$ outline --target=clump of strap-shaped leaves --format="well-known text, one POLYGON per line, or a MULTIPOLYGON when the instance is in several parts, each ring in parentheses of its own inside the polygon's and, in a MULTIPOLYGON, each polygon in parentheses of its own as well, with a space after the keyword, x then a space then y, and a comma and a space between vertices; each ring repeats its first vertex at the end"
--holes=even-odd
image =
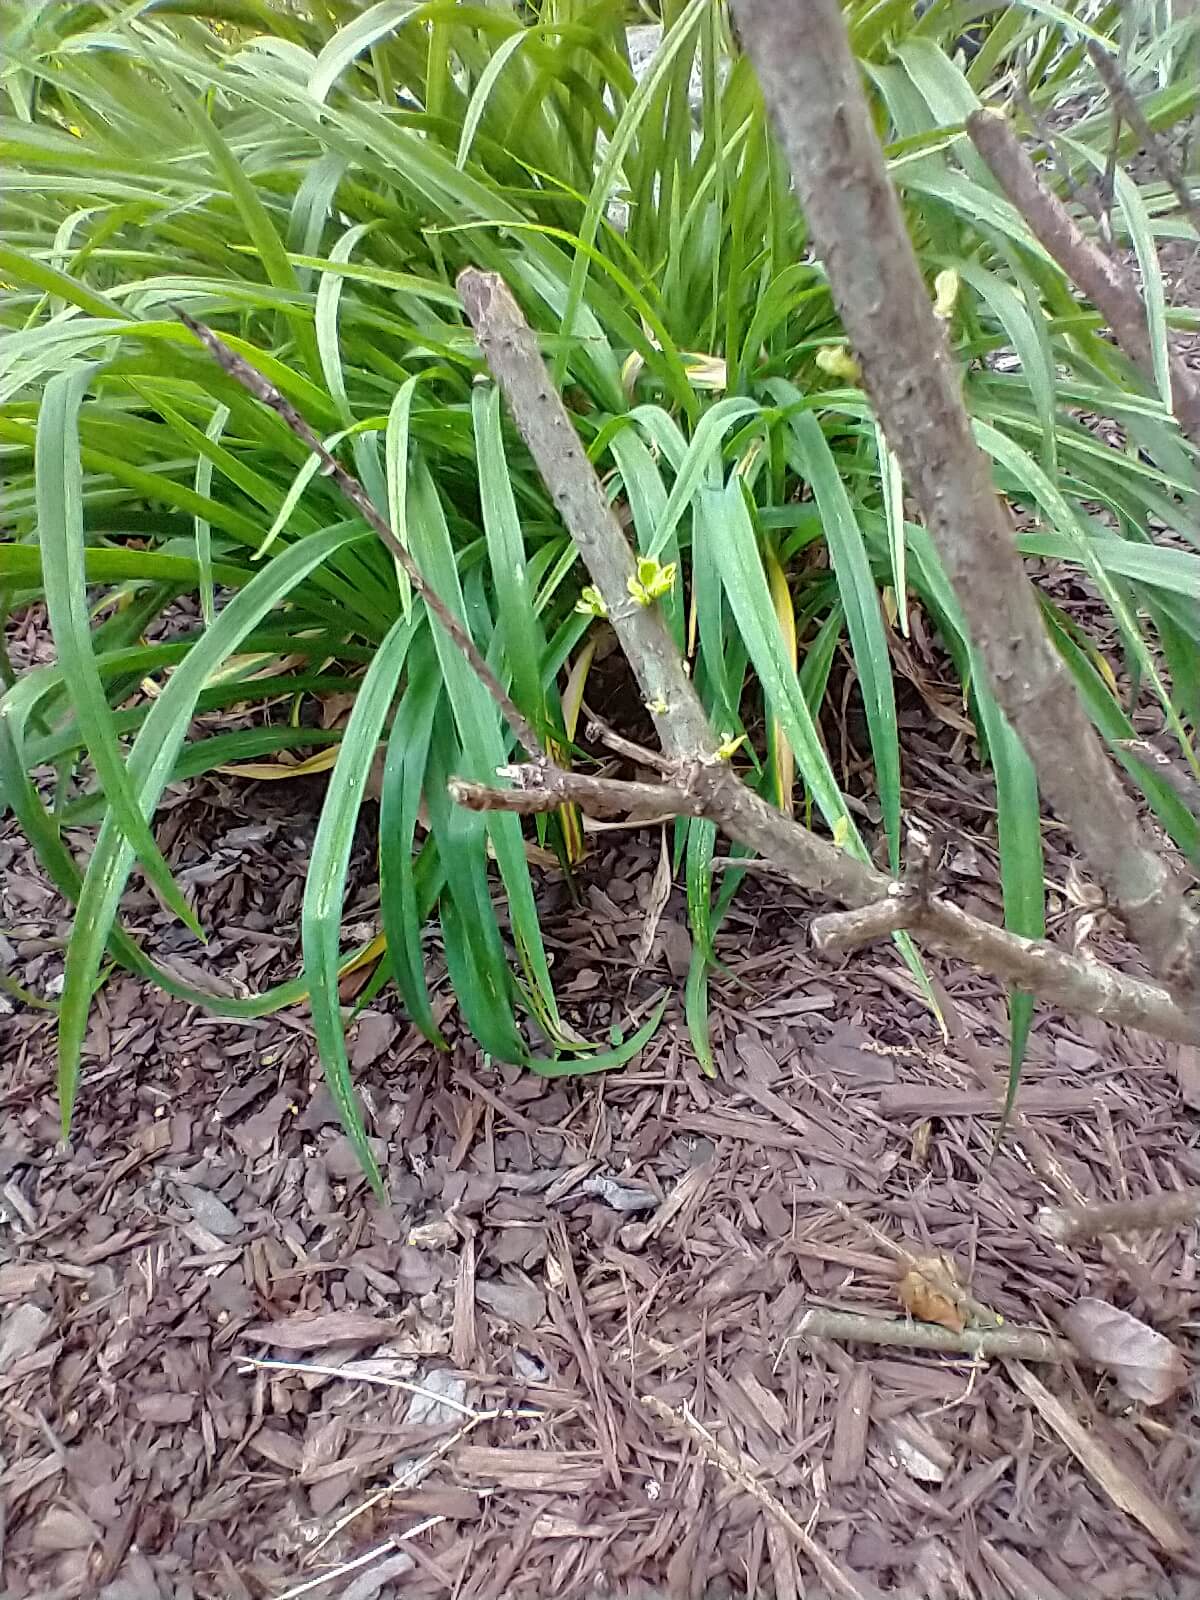
MULTIPOLYGON (((502 276, 540 337, 579 434, 644 558, 677 577, 655 601, 720 741, 736 751, 740 775, 777 808, 816 819, 845 855, 864 851, 818 726, 835 656, 845 650, 861 696, 890 868, 902 871, 901 760, 891 661, 913 607, 925 611, 953 659, 996 782, 1006 926, 1034 939, 1044 932, 1039 793, 1034 767, 1001 712, 937 550, 909 509, 906 479, 865 390, 748 58, 733 46, 717 0, 673 6, 650 65, 636 78, 616 9, 510 12, 447 3, 311 9, 238 0, 141 10, 104 0, 89 8, 18 7, 1 80, 6 203, 0 242, 0 440, 8 486, 0 581, 7 610, 45 599, 58 662, 12 681, 0 707, 0 783, 56 885, 78 908, 61 1010, 61 1089, 69 1120, 90 996, 109 958, 231 1015, 257 1015, 308 996, 339 1106, 367 1155, 343 1046, 339 984, 350 965, 379 960, 366 995, 394 980, 414 1021, 437 1042, 421 938, 434 917, 464 1020, 489 1054, 547 1071, 590 1070, 630 1058, 660 1014, 632 1016, 623 1037, 583 1044, 558 1013, 520 818, 451 804, 449 777, 487 784, 517 750, 513 730, 399 565, 304 442, 197 344, 175 308, 212 328, 293 405, 358 481, 436 594, 457 615, 560 771, 568 769, 599 620, 582 594, 589 576, 526 449, 509 432, 458 300, 457 272, 474 265, 502 276), (254 781, 288 764, 298 774, 332 770, 305 890, 303 974, 263 995, 202 994, 121 930, 120 899, 134 863, 177 916, 194 917, 152 838, 163 787, 216 768, 254 781), (381 939, 362 950, 341 948, 341 907, 355 821, 381 750, 381 939), (355 708, 341 728, 268 709, 351 695, 355 708), (76 830, 99 829, 87 858, 76 830)), ((1106 172, 1111 123, 1086 46, 1117 44, 1118 7, 1007 8, 969 64, 955 49, 966 7, 862 4, 843 11, 931 302, 937 301, 978 442, 1005 494, 1024 509, 1019 550, 1084 572, 1113 613, 1132 678, 1176 737, 1184 763, 1200 700, 1193 454, 1171 415, 1167 309, 1155 249, 1187 229, 1168 183, 1134 184, 1117 153, 1110 227, 1140 267, 1152 375, 1119 351, 965 136, 988 90, 1043 116, 1066 94, 1091 93, 1094 104, 1059 150, 1079 181, 1106 172), (1085 413, 1119 423, 1127 448, 1080 422, 1085 413), (1155 543, 1151 522, 1183 535, 1155 543)), ((1196 854, 1196 822, 1170 782, 1126 748, 1135 728, 1108 664, 1069 618, 1043 600, 1043 624, 1090 717, 1181 852, 1196 854)), ((702 1062, 715 933, 737 877, 713 877, 717 822, 694 814, 675 825, 694 941, 686 1014, 702 1062)), ((1151 125, 1164 129, 1193 109, 1186 33, 1129 39, 1123 68, 1151 125)), ((570 798, 537 822, 540 842, 575 864, 587 842, 570 798)), ((1018 990, 1013 1031, 1018 1061, 1031 1001, 1018 990)))

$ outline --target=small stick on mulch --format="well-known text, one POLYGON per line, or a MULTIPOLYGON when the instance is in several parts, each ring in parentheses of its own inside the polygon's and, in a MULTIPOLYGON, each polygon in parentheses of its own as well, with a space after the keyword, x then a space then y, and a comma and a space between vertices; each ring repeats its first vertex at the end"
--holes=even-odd
POLYGON ((771 1517, 788 1532, 809 1559, 831 1591, 847 1600, 881 1600, 875 1586, 840 1565, 812 1536, 780 1499, 762 1484, 742 1460, 723 1447, 686 1405, 676 1409, 654 1396, 644 1395, 639 1398, 643 1407, 662 1422, 684 1433, 696 1443, 702 1455, 731 1481, 761 1504, 771 1517))
POLYGON ((934 1324, 816 1308, 804 1312, 789 1338, 828 1338, 846 1342, 966 1354, 986 1358, 1018 1358, 1035 1362, 1059 1363, 1072 1359, 1076 1353, 1069 1343, 1031 1328, 1002 1326, 958 1331, 934 1324))
POLYGON ((1177 1553, 1188 1547, 1188 1537, 1177 1518, 1154 1498, 1149 1491, 1134 1475, 1132 1462, 1128 1467, 1117 1461, 1094 1430, 1085 1425, 1059 1398, 1050 1393, 1035 1375, 1027 1370, 1018 1359, 1005 1362, 1010 1378, 1114 1503, 1137 1520, 1166 1552, 1177 1553))
POLYGON ((1038 1215, 1038 1223, 1043 1232, 1059 1244, 1080 1242, 1111 1234, 1145 1233, 1178 1226, 1188 1226, 1200 1219, 1200 1191, 1186 1190, 1155 1195, 1136 1200, 1092 1204, 1073 1209, 1042 1208, 1038 1215))

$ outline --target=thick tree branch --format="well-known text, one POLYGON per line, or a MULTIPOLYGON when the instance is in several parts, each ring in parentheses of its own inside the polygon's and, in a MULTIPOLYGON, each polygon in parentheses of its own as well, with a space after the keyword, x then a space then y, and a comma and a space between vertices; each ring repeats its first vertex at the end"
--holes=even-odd
MULTIPOLYGON (((660 806, 652 784, 612 784, 611 780, 565 773, 542 762, 503 771, 511 789, 456 783, 455 798, 476 808, 527 810, 569 798, 603 816, 620 809, 643 816, 647 808, 708 816, 727 837, 750 848, 805 891, 857 909, 895 900, 890 878, 792 820, 753 793, 718 755, 715 735, 657 608, 629 604, 627 582, 634 569, 630 548, 552 384, 535 336, 500 277, 468 269, 458 279, 464 303, 519 428, 608 608, 644 698, 659 698, 652 713, 665 749, 671 753, 660 806)), ((1181 1041, 1200 1040, 1200 1021, 1183 1012, 1162 989, 1059 951, 1048 943, 1021 938, 937 899, 915 895, 906 907, 906 923, 940 953, 968 960, 1053 1003, 1181 1041)))
MULTIPOLYGON (((968 119, 967 129, 973 143, 1005 195, 1022 214, 1032 233, 1075 285, 1101 313, 1126 356, 1154 383, 1154 362, 1145 308, 1134 278, 1121 263, 1105 253, 1082 233, 1063 204, 1044 183, 1006 118, 993 111, 977 111, 968 119)), ((1195 444, 1200 445, 1200 389, 1181 360, 1171 354, 1169 362, 1173 410, 1181 429, 1195 444)))
POLYGON ((815 245, 824 260, 835 301, 862 369, 866 389, 951 580, 994 693, 1035 764, 1044 795, 1073 833, 1083 857, 1101 880, 1153 969, 1186 1006, 1200 1002, 1200 919, 1185 899, 1182 882, 1152 844, 1043 626, 1037 598, 1019 557, 1008 512, 995 492, 989 462, 975 442, 942 324, 935 316, 885 165, 838 0, 734 0, 735 18, 788 157, 815 245))

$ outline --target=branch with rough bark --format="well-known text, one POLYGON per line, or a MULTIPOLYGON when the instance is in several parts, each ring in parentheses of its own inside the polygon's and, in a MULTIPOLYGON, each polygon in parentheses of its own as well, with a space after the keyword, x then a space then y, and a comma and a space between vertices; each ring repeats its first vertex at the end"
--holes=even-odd
MULTIPOLYGON (((974 112, 967 120, 967 132, 1003 192, 1021 213, 1031 232, 1071 281, 1100 312, 1125 355, 1153 383, 1154 361, 1145 307, 1134 278, 1121 263, 1108 255, 1081 232, 1062 201, 1043 183, 1034 164, 1003 115, 989 110, 974 112)), ((1182 432, 1200 446, 1200 389, 1181 359, 1169 355, 1172 407, 1182 432)))
POLYGON ((1160 178, 1171 188, 1182 210, 1200 235, 1200 207, 1181 168, 1171 157, 1166 143, 1148 123, 1123 73, 1116 57, 1092 39, 1087 45, 1089 57, 1109 92, 1115 110, 1129 126, 1141 147, 1147 152, 1160 178))
POLYGON ((943 326, 935 316, 886 168, 838 0, 734 0, 735 19, 790 164, 816 250, 824 261, 833 296, 863 374, 865 388, 956 593, 992 691, 1033 761, 1041 787, 1156 973, 1187 1008, 1200 1004, 1200 918, 1185 898, 1183 882, 1152 843, 1043 626, 1037 596, 1019 556, 1009 515, 995 491, 989 461, 975 442, 943 326))
POLYGON ((504 769, 505 788, 455 782, 454 797, 478 809, 547 810, 567 799, 604 816, 621 809, 644 815, 647 810, 706 816, 730 839, 749 848, 804 890, 861 912, 865 920, 903 900, 903 924, 935 950, 971 963, 1068 1010, 1090 1013, 1174 1039, 1200 1039, 1200 1022, 1175 1004, 1162 989, 992 925, 935 896, 908 893, 878 870, 789 818, 752 792, 720 757, 718 741, 659 609, 631 601, 628 582, 634 571, 633 554, 543 361, 538 341, 500 277, 468 268, 459 277, 459 291, 486 359, 605 604, 667 754, 664 785, 622 783, 564 772, 543 762, 504 769))
POLYGON ((1063 1007, 1181 1042, 1200 1043, 1200 1023, 1178 1007, 1162 989, 994 926, 926 893, 916 894, 777 811, 745 786, 721 757, 717 740, 658 609, 637 605, 628 594, 633 556, 551 382, 534 335, 500 279, 468 270, 459 281, 465 303, 523 433, 603 596, 658 727, 666 755, 641 750, 605 727, 598 730, 606 742, 664 775, 661 782, 633 782, 567 771, 537 752, 538 737, 482 657, 466 629, 425 577, 355 477, 340 466, 280 391, 209 329, 185 319, 229 376, 278 413, 297 437, 318 454, 335 484, 407 571, 414 589, 481 679, 518 740, 534 753, 532 760, 499 770, 504 788, 453 779, 450 792, 457 802, 474 809, 533 813, 573 801, 590 815, 653 822, 675 814, 708 816, 732 840, 754 850, 771 869, 813 894, 859 911, 858 938, 881 935, 880 908, 904 907, 901 923, 941 953, 962 959, 1063 1007))

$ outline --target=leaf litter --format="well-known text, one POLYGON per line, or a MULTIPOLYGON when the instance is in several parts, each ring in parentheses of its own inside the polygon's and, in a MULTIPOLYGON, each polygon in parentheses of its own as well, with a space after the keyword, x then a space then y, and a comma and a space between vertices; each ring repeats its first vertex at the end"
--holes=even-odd
MULTIPOLYGON (((50 1022, 32 1009, 3 1018, 0 1285, 4 1594, 271 1600, 296 1592, 542 1597, 632 1593, 791 1596, 817 1579, 848 1592, 1184 1597, 1199 1514, 1195 1385, 1131 1402, 1122 1363, 1157 1395, 1176 1370, 1158 1348, 1105 1335, 1099 1350, 1114 1378, 1091 1400, 1067 1371, 789 1337, 807 1305, 896 1318, 896 1240, 915 1240, 902 1310, 948 1328, 981 1301, 1013 1325, 1063 1324, 1086 1301, 1133 1304, 1139 1326, 1194 1362, 1200 1305, 1194 1224, 1163 1229, 1123 1253, 1106 1237, 1062 1250, 1036 1228, 1038 1208, 1177 1192, 1200 1181, 1176 1050, 1089 1023, 1041 1018, 1029 1048, 1027 1126, 1041 1143, 994 1142, 1004 997, 975 977, 946 969, 948 1042, 885 952, 864 952, 839 976, 803 948, 804 900, 785 886, 750 884, 739 893, 717 939, 729 977, 712 981, 717 1080, 696 1073, 678 1016, 627 1071, 602 1081, 547 1082, 484 1064, 444 1010, 450 1057, 428 1050, 385 996, 374 1000, 359 1073, 390 1195, 377 1206, 346 1152, 302 1013, 233 1026, 114 979, 98 996, 74 1144, 56 1150, 50 1022)), ((195 882, 199 912, 215 935, 204 962, 243 993, 292 971, 313 794, 215 779, 176 799, 159 832, 176 866, 201 869, 236 828, 267 829, 273 846, 195 882)), ((656 835, 604 834, 572 900, 547 876, 542 907, 563 993, 585 971, 570 1021, 594 1037, 671 976, 661 947, 629 976, 663 858, 656 835)), ((59 973, 64 908, 23 894, 0 906, 11 973, 37 996, 59 973)), ((369 840, 357 845, 347 912, 369 929, 378 910, 369 840)), ((914 776, 945 770, 952 729, 908 734, 914 776)), ((979 873, 956 888, 987 900, 994 840, 965 809, 979 873)), ((23 843, 0 833, 0 883, 35 881, 23 843)), ((135 888, 130 910, 170 950, 171 922, 135 888)), ((670 885, 660 915, 682 921, 681 892, 670 885)), ((1067 876, 1048 834, 1051 876, 1067 876)))

